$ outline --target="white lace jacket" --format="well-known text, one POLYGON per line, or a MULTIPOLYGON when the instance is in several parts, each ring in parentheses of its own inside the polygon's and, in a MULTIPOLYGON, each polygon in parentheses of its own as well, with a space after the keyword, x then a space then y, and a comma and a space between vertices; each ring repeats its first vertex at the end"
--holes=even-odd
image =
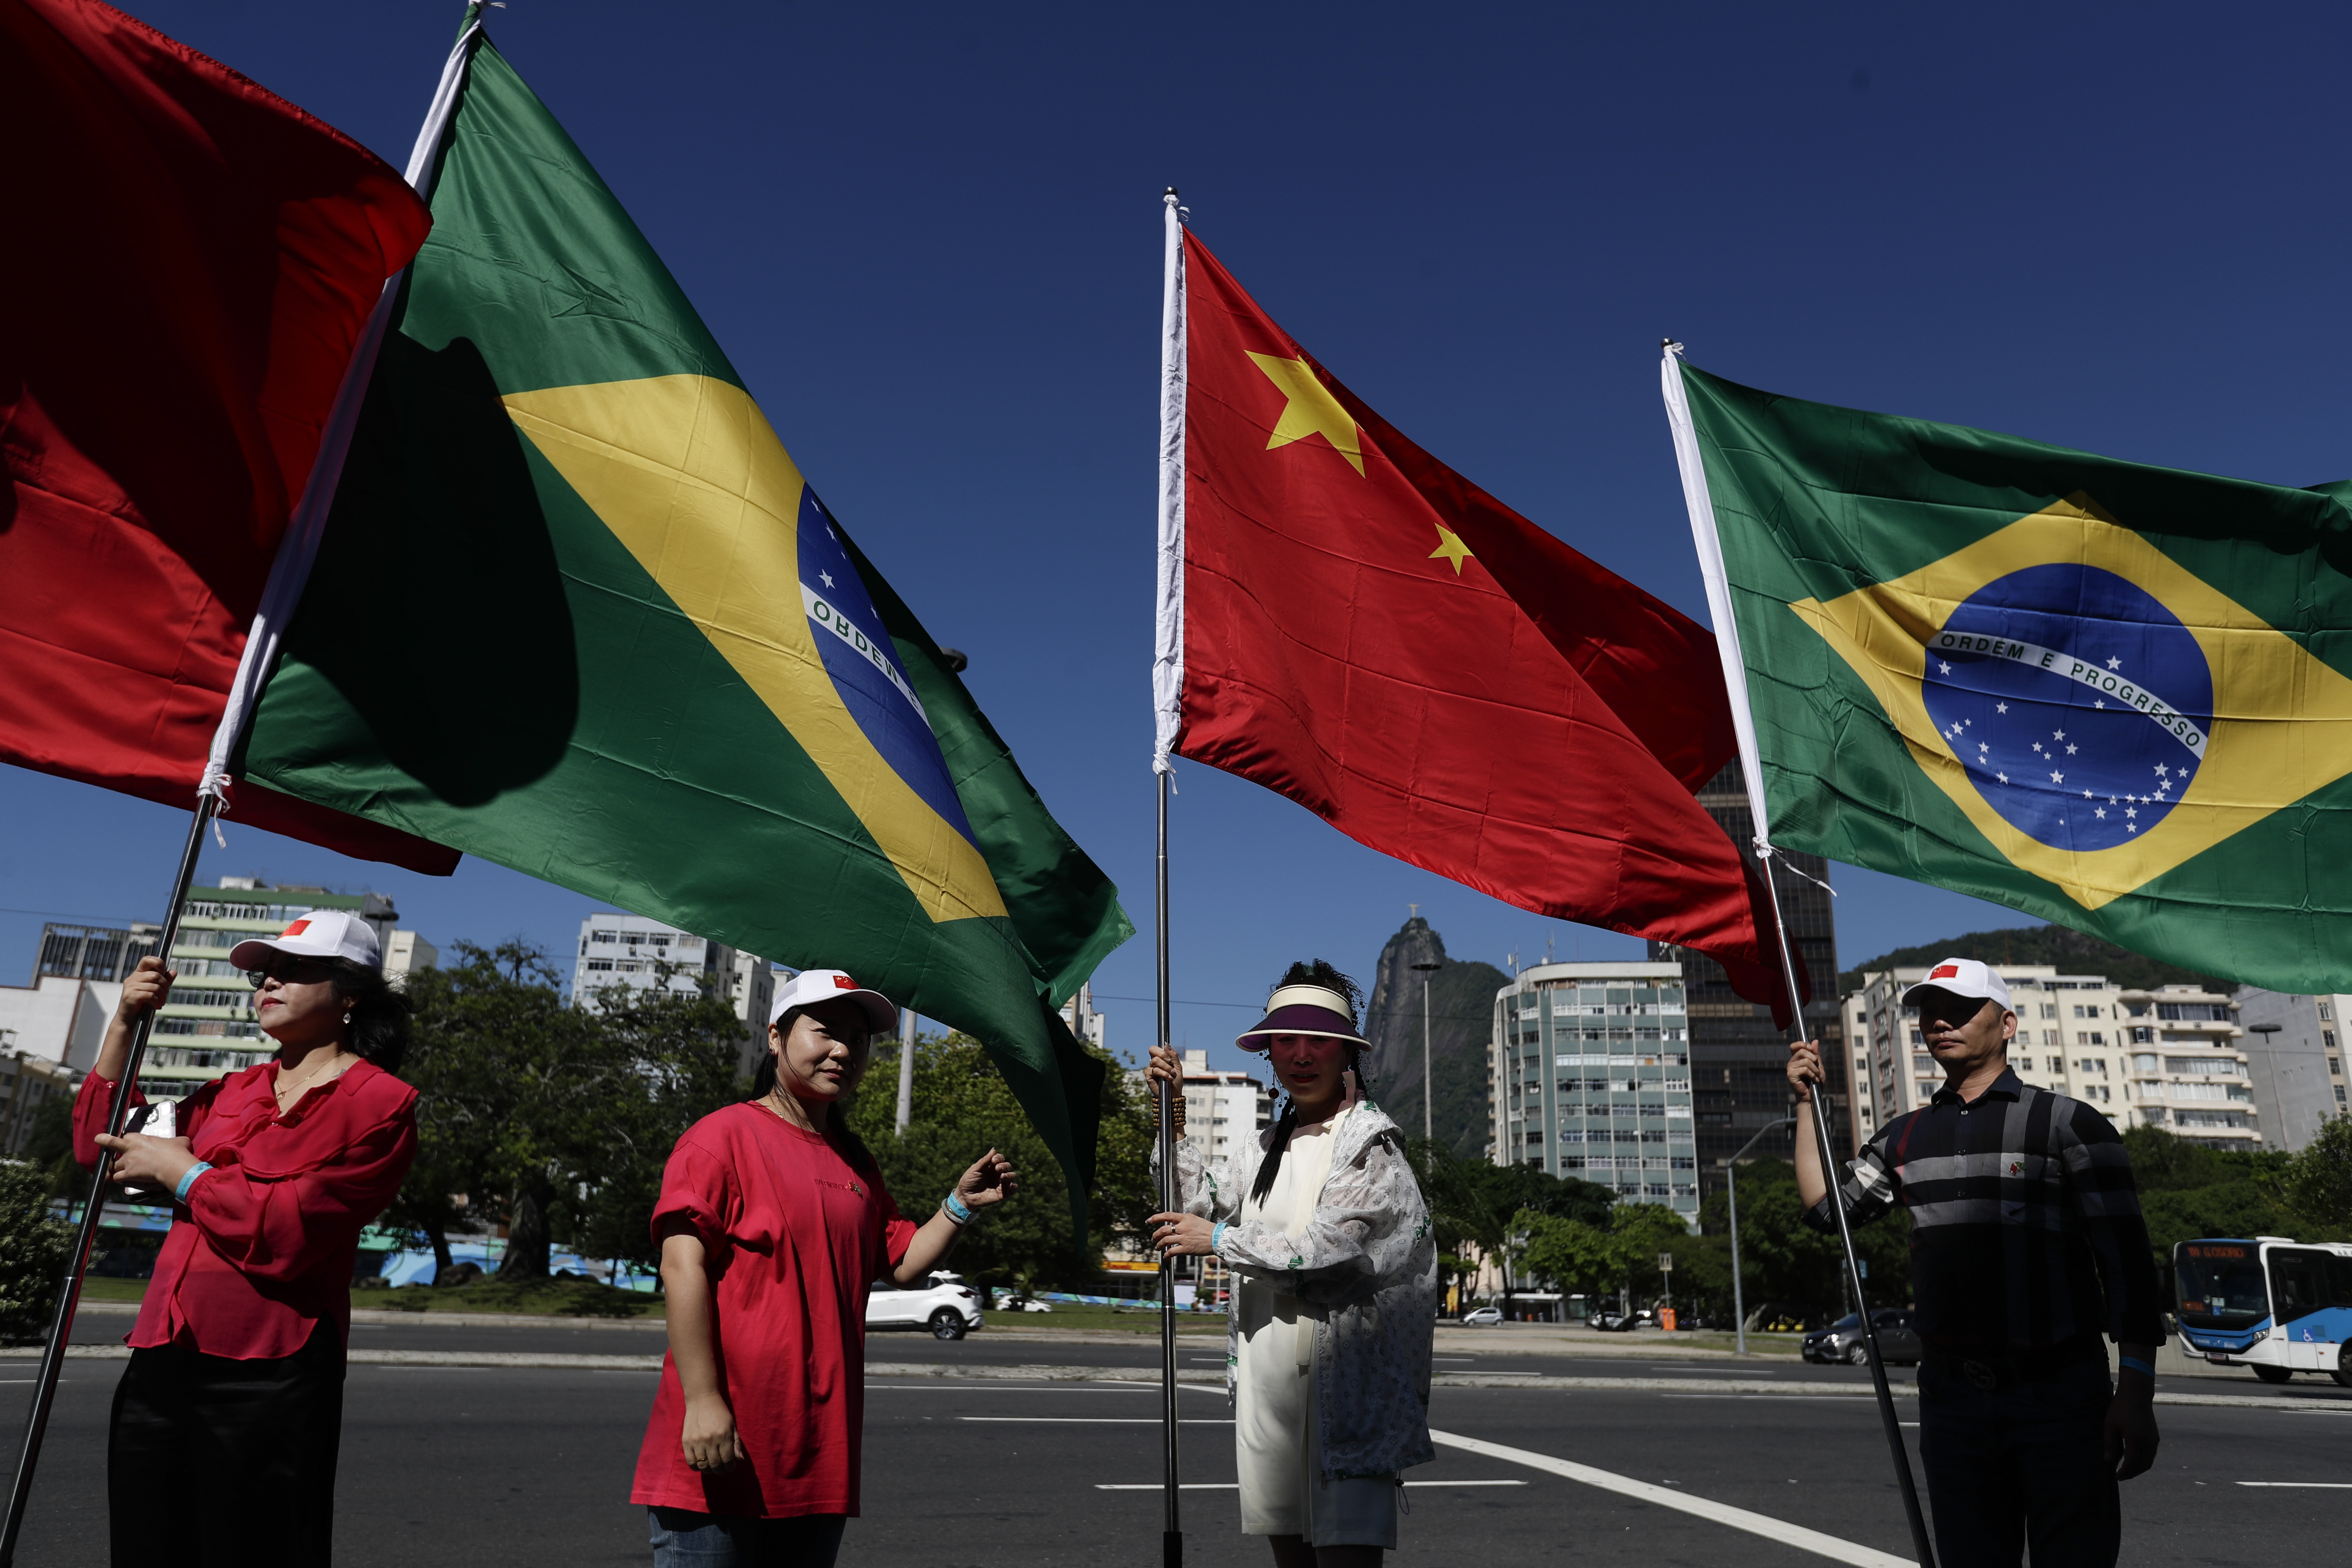
MULTIPOLYGON (((1189 1140, 1177 1142, 1178 1196, 1182 1211, 1225 1223, 1215 1250, 1226 1264, 1305 1302, 1313 1319, 1317 1358, 1315 1412, 1328 1479, 1381 1477, 1435 1458, 1426 1422, 1433 1331, 1438 1300, 1438 1262, 1428 1215, 1396 1124, 1367 1100, 1339 1122, 1330 1169, 1305 1233, 1287 1236, 1263 1223, 1239 1219, 1241 1205, 1274 1132, 1271 1127, 1211 1168, 1189 1140)), ((1228 1390, 1234 1392, 1238 1359, 1237 1290, 1229 1307, 1228 1390)))

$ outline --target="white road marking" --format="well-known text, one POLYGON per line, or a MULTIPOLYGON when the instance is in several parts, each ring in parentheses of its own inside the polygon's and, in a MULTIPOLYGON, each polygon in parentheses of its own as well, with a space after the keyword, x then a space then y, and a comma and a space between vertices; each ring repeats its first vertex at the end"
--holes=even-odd
MULTIPOLYGON (((1410 1488, 1474 1487, 1524 1487, 1532 1483, 1517 1479, 1467 1479, 1450 1481, 1408 1481, 1402 1484, 1410 1488)), ((1162 1491, 1165 1483, 1097 1483, 1095 1489, 1142 1491, 1162 1491)), ((1238 1489, 1238 1482, 1231 1483, 1180 1483, 1180 1490, 1238 1489)))
POLYGON ((2240 1481, 2235 1483, 2241 1487, 2260 1488, 2281 1488, 2312 1489, 2352 1489, 2352 1483, 2288 1482, 2263 1481, 2240 1481))
POLYGON ((1846 1541, 1753 1511, 1727 1505, 1567 1460, 1433 1429, 1430 1436, 1439 1444, 1536 1469, 1720 1523, 1861 1568, 1917 1568, 1912 1560, 1846 1541))
MULTIPOLYGON (((1162 1425, 1161 1417, 1055 1417, 972 1415, 961 1415, 959 1419, 969 1422, 1043 1424, 1125 1424, 1162 1425)), ((1182 1417, 1180 1423, 1190 1425, 1234 1425, 1233 1418, 1182 1417)))
MULTIPOLYGON (((1100 1392, 1118 1394, 1158 1394, 1158 1386, 1138 1384, 1107 1384, 1078 1383, 1047 1384, 1004 1384, 992 1381, 979 1386, 982 1391, 992 1394, 1002 1392, 1100 1392)), ((867 1390, 894 1390, 940 1392, 953 1385, 949 1379, 925 1384, 884 1384, 869 1383, 865 1385, 867 1390)))

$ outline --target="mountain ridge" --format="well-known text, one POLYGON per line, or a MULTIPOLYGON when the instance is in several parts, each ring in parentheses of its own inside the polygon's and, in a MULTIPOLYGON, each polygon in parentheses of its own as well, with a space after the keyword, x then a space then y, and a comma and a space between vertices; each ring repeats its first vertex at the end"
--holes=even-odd
POLYGON ((1840 973, 1839 986, 1841 996, 1860 989, 1864 973, 1903 967, 1925 967, 1948 956, 1977 959, 1996 966, 2051 964, 2063 973, 2099 973, 2124 988, 2148 988, 2172 984, 2195 984, 2226 994, 2236 989, 2233 983, 2147 957, 2066 927, 2049 925, 2038 927, 2000 928, 1897 949, 1840 973))

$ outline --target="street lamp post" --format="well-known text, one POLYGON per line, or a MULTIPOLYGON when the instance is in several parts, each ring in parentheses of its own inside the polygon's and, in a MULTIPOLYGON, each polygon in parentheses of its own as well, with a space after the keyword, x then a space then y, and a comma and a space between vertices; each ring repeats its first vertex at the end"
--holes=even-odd
POLYGON ((1758 1131, 1727 1164, 1727 1184, 1728 1202, 1738 1355, 1748 1354, 1745 1335, 1744 1292, 1740 1268, 1736 1196, 1736 1167, 1739 1160, 1768 1134, 1784 1127, 1793 1127, 1795 1120, 1791 1116, 1768 1124, 1758 1131))
POLYGON ((1433 1083, 1432 1078, 1430 1013, 1430 974, 1441 966, 1435 963, 1415 963, 1409 967, 1423 975, 1424 1005, 1423 1008, 1424 1037, 1423 1064, 1424 1141, 1433 1139, 1433 1083))

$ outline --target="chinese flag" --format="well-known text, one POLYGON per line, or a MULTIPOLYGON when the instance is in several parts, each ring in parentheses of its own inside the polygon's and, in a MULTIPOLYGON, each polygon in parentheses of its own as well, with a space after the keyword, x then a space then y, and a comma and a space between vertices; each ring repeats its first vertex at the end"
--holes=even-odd
POLYGON ((1731 758, 1736 746, 1717 646, 1709 631, 1539 529, 1412 444, 1304 352, 1188 231, 1180 274, 1185 354, 1181 584, 1162 596, 1163 731, 1173 719, 1173 752, 1259 783, 1303 805, 1361 843, 1528 910, 1697 949, 1721 961, 1742 994, 1786 1008, 1763 889, 1694 793, 1731 758))
MULTIPOLYGON (((10 227, 0 254, 0 760, 190 809, 247 632, 352 350, 384 284, 415 255, 431 224, 427 210, 397 173, 350 139, 229 69, 111 8, 88 0, 0 0, 0 145, 5 148, 10 227)), ((446 872, 456 855, 424 840, 246 784, 236 790, 236 819, 368 858, 446 872)))

